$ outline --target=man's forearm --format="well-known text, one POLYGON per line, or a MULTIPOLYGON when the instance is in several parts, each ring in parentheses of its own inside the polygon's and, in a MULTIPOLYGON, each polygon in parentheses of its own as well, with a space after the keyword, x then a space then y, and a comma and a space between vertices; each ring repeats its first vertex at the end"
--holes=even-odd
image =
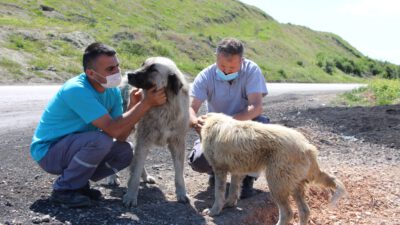
POLYGON ((255 118, 260 115, 261 115, 262 111, 262 106, 259 106, 249 105, 247 111, 239 113, 234 115, 233 118, 237 120, 251 120, 255 118))
POLYGON ((119 118, 115 120, 110 124, 111 128, 112 129, 109 129, 114 131, 115 132, 111 135, 119 140, 121 140, 126 139, 134 128, 135 124, 139 121, 146 112, 150 110, 151 106, 147 104, 142 101, 137 104, 129 109, 119 118))
POLYGON ((197 123, 197 114, 194 109, 190 107, 189 110, 190 119, 189 120, 189 126, 193 126, 195 123, 196 121, 197 123))

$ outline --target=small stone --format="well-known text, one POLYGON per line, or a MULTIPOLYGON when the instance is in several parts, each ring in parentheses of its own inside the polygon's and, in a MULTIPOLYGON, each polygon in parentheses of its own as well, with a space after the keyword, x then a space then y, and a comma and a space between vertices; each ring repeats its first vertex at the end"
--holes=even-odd
POLYGON ((42 220, 40 219, 42 218, 37 217, 33 217, 31 221, 32 221, 32 223, 36 224, 40 224, 42 220))
POLYGON ((46 215, 41 218, 42 222, 50 222, 51 218, 50 215, 46 215))

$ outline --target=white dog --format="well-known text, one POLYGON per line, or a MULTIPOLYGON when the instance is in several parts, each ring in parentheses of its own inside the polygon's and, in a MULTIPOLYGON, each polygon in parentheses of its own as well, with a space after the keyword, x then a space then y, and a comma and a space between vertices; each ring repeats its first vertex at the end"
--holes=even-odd
POLYGON ((333 204, 345 193, 344 185, 337 179, 320 170, 317 160, 317 149, 300 133, 292 129, 278 125, 266 124, 250 121, 239 121, 222 114, 208 113, 201 134, 204 154, 214 171, 216 180, 215 189, 215 201, 211 209, 207 209, 203 212, 212 216, 220 213, 224 205, 230 207, 237 205, 241 181, 248 172, 264 170, 266 175, 270 192, 279 209, 279 218, 278 225, 287 225, 293 217, 293 213, 289 205, 289 196, 292 195, 299 209, 300 225, 307 225, 310 211, 305 199, 305 187, 307 183, 314 182, 330 189, 334 192, 332 199, 333 204), (225 203, 225 191, 227 172, 231 172, 231 181, 228 198, 225 203))
MULTIPOLYGON (((130 167, 130 177, 128 183, 127 193, 123 197, 123 204, 128 207, 137 205, 137 199, 140 181, 140 175, 145 182, 154 183, 155 179, 147 175, 144 165, 148 153, 151 148, 157 146, 167 146, 171 153, 175 170, 175 182, 177 198, 179 202, 188 202, 189 198, 187 197, 183 174, 184 169, 185 147, 185 137, 189 127, 189 86, 183 75, 172 60, 162 57, 153 57, 147 59, 139 69, 127 74, 129 84, 135 87, 143 89, 145 96, 148 89, 156 85, 157 89, 165 88, 167 97, 167 102, 163 105, 153 108, 148 112, 141 119, 136 126, 135 140, 136 144, 134 152, 134 157, 130 167)), ((122 93, 125 99, 129 97, 123 89, 122 93)), ((110 182, 117 182, 115 175, 110 182)))

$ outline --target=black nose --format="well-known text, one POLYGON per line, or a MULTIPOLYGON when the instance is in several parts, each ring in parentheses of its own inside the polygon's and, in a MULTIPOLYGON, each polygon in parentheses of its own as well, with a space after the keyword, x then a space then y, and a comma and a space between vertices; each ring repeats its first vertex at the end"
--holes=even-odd
POLYGON ((137 80, 137 75, 134 73, 128 73, 127 75, 128 79, 128 83, 133 86, 137 86, 138 81, 137 80))

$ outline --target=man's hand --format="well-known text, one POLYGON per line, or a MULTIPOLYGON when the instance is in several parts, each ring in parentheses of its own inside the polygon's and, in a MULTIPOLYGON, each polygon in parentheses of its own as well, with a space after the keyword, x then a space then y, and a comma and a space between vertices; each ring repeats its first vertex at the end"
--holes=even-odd
POLYGON ((199 135, 201 134, 201 130, 205 122, 205 119, 208 117, 205 115, 201 115, 203 116, 197 117, 198 118, 194 121, 192 121, 192 126, 199 135))
POLYGON ((151 107, 155 106, 159 106, 165 104, 167 99, 166 95, 165 90, 164 88, 157 90, 156 89, 155 85, 154 87, 150 88, 146 93, 146 95, 143 100, 143 103, 151 107))
POLYGON ((136 88, 132 89, 132 90, 130 94, 130 100, 129 105, 132 106, 136 105, 137 103, 143 99, 143 90, 141 89, 136 88))

